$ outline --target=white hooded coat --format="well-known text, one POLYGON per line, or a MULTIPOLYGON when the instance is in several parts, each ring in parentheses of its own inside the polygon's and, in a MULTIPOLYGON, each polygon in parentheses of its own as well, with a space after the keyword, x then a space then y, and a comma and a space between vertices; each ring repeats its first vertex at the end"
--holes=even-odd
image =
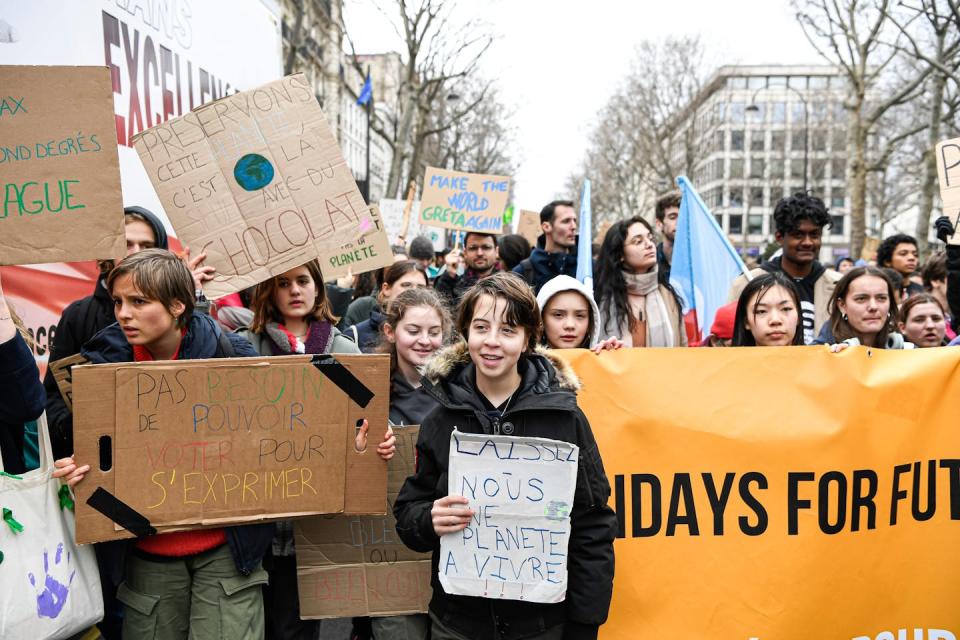
POLYGON ((545 283, 537 295, 537 301, 542 315, 551 298, 560 293, 568 291, 575 291, 583 295, 589 303, 590 312, 592 317, 592 333, 589 337, 588 347, 594 347, 600 340, 601 319, 598 306, 594 299, 590 290, 579 281, 572 277, 565 275, 558 275, 545 283))

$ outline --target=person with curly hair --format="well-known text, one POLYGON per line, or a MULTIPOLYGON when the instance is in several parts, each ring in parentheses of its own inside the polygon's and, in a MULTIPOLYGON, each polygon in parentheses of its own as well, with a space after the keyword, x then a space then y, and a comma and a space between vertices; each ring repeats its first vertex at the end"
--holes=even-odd
POLYGON ((782 272, 792 279, 800 294, 801 316, 805 344, 811 344, 830 316, 829 303, 841 275, 818 261, 824 228, 832 225, 828 211, 821 199, 806 193, 798 193, 779 200, 774 210, 775 240, 782 248, 782 255, 762 264, 759 268, 751 270, 749 278, 741 274, 733 282, 729 296, 731 302, 738 300, 748 281, 764 273, 782 272))

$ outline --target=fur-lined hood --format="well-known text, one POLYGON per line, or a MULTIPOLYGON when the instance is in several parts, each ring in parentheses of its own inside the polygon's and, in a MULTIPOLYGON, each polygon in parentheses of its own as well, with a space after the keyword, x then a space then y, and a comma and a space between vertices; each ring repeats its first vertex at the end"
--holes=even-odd
MULTIPOLYGON (((444 380, 449 378, 455 370, 461 368, 471 362, 467 344, 463 339, 439 350, 423 365, 423 377, 433 385, 437 385, 444 380)), ((543 358, 553 369, 557 388, 564 390, 575 392, 579 390, 581 385, 578 377, 573 369, 569 364, 552 353, 550 349, 538 345, 532 358, 543 358)))

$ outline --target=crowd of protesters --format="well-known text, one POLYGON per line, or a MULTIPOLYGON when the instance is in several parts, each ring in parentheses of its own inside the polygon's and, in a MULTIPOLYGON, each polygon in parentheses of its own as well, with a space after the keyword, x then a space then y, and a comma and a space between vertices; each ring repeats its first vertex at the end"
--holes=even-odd
MULTIPOLYGON (((306 354, 386 353, 390 355, 390 426, 421 424, 415 473, 405 483, 395 504, 398 535, 413 550, 433 553, 433 595, 429 615, 396 616, 356 622, 355 635, 379 638, 594 638, 606 617, 612 592, 615 516, 607 505, 610 489, 588 420, 576 405, 577 376, 551 351, 578 347, 601 352, 623 348, 829 345, 834 352, 857 345, 881 349, 937 348, 955 339, 960 311, 960 247, 949 246, 920 264, 918 240, 901 233, 882 240, 874 262, 842 258, 833 266, 819 262, 822 235, 832 221, 821 199, 802 192, 780 200, 773 213, 778 254, 730 283, 730 303, 718 311, 708 335, 690 345, 681 300, 669 279, 680 194, 669 194, 656 203, 653 226, 640 214, 615 222, 600 240, 593 290, 577 280, 577 215, 572 201, 552 201, 540 211, 541 234, 533 249, 522 236, 467 233, 453 250, 437 253, 426 237, 394 250, 396 262, 382 270, 325 282, 315 260, 210 305, 202 296, 203 284, 216 274, 202 256, 174 256, 159 218, 141 207, 126 208, 127 257, 118 263, 103 262, 91 295, 65 308, 51 347, 51 362, 78 353, 95 363, 306 354), (583 452, 572 514, 566 601, 552 605, 447 595, 436 573, 441 536, 462 530, 474 515, 465 497, 446 495, 450 429, 454 423, 462 431, 555 438, 577 444, 583 452)), ((106 638, 313 638, 317 623, 299 620, 294 539, 290 521, 145 536, 129 541, 96 545, 107 614, 99 629, 106 638)), ((15 475, 35 465, 36 420, 46 408, 58 476, 72 486, 83 481, 92 461, 73 459, 72 417, 49 370, 42 384, 22 324, 4 298, 0 282, 0 441, 4 470, 15 475)), ((396 449, 390 428, 372 450, 388 464, 396 449)), ((368 424, 358 425, 355 455, 366 454, 368 424)), ((954 234, 950 221, 942 217, 935 225, 941 241, 954 234)))

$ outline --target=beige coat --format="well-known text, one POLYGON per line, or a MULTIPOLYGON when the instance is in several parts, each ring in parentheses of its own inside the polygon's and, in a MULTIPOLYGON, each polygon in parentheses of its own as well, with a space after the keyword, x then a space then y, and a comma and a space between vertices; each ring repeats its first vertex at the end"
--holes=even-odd
MULTIPOLYGON (((818 335, 823 325, 829 321, 830 305, 837 283, 842 277, 840 273, 828 268, 816 281, 814 285, 814 295, 815 317, 814 336, 818 335)), ((748 281, 746 277, 741 274, 733 281, 728 298, 728 302, 736 302, 739 298, 748 281)), ((750 271, 750 280, 767 272, 761 268, 757 268, 750 271)))
MULTIPOLYGON (((668 289, 661 284, 658 288, 671 320, 671 325, 674 335, 674 347, 688 347, 688 340, 682 310, 677 304, 675 299, 668 289)), ((603 340, 612 336, 619 337, 626 347, 632 347, 632 338, 629 332, 622 332, 616 321, 614 312, 609 308, 600 310, 602 320, 599 339, 603 340)))

